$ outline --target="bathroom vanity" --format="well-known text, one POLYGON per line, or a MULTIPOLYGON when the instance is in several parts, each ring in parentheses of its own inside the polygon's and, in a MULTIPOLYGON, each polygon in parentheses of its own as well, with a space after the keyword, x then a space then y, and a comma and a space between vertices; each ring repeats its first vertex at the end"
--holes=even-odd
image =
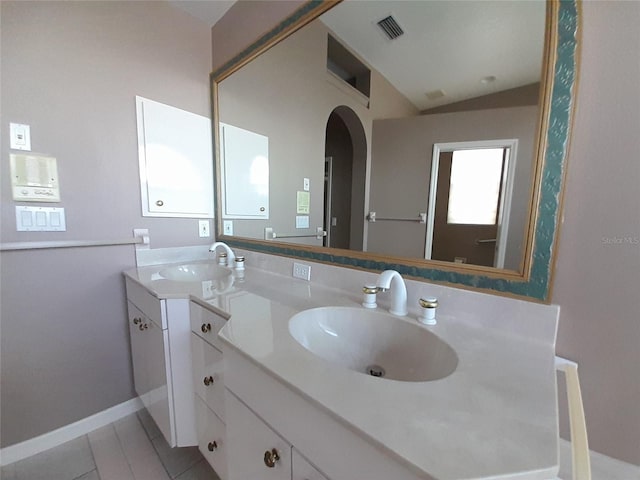
POLYGON ((155 293, 126 275, 127 304, 135 390, 161 431, 170 446, 191 446, 196 444, 195 413, 192 396, 193 386, 191 375, 191 356, 189 342, 189 321, 188 298, 159 298, 155 293))
MULTIPOLYGON (((409 336, 422 332, 449 346, 456 358, 453 368, 430 381, 404 381, 375 377, 309 350, 309 331, 294 333, 290 319, 300 312, 329 307, 346 308, 348 312, 363 311, 360 288, 378 275, 314 263, 317 281, 311 283, 289 277, 292 260, 253 252, 245 253, 249 267, 240 276, 234 271, 226 281, 204 295, 202 281, 168 281, 157 276, 159 267, 143 267, 126 272, 129 293, 141 288, 158 302, 186 301, 188 321, 191 399, 195 406, 197 445, 222 479, 400 479, 510 479, 547 480, 557 475, 557 413, 554 354, 557 307, 537 304, 407 280, 410 316, 389 318, 394 330, 408 328, 409 336), (415 302, 424 292, 438 296, 441 304, 437 325, 428 327, 417 324, 415 302)), ((376 312, 386 315, 387 299, 382 297, 376 312)), ((354 353, 371 348, 352 339, 354 353)), ((175 397, 185 392, 174 387, 167 390, 175 397)))

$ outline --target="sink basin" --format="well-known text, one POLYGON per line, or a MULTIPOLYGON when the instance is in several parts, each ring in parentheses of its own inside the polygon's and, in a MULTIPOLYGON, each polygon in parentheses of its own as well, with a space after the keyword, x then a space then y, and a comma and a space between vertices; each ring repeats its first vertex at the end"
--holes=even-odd
POLYGON ((445 342, 425 328, 389 314, 360 308, 340 307, 325 307, 302 311, 289 319, 289 332, 298 343, 314 354, 338 366, 375 377, 408 382, 422 382, 440 379, 450 375, 457 368, 458 358, 454 350, 445 342))
POLYGON ((168 267, 163 269, 158 272, 161 277, 168 280, 180 282, 196 282, 210 280, 221 280, 231 276, 231 270, 225 267, 210 263, 188 264, 168 267))

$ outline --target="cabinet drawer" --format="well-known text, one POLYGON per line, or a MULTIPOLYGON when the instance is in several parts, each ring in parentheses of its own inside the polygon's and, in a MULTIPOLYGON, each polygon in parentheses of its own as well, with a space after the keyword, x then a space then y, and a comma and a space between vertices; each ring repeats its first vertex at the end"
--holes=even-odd
POLYGON ((311 464, 294 448, 292 448, 292 469, 293 471, 292 480, 328 480, 328 478, 321 473, 311 464))
POLYGON ((227 420, 227 461, 229 480, 291 480, 291 445, 283 439, 242 403, 229 391, 225 389, 225 405, 227 420))
POLYGON ((220 350, 223 349, 222 343, 218 338, 218 332, 226 323, 226 319, 199 305, 194 302, 190 302, 190 308, 191 330, 197 335, 205 340, 212 345, 220 350))
POLYGON ((198 396, 195 396, 196 413, 197 417, 198 443, 199 449, 205 458, 219 476, 221 480, 227 480, 228 476, 227 471, 227 461, 226 459, 227 451, 226 428, 223 422, 218 418, 214 412, 210 410, 198 396))
POLYGON ((194 387, 195 392, 221 419, 225 420, 224 402, 223 363, 223 357, 221 352, 207 343, 194 333, 191 333, 191 345, 193 366, 192 370, 194 387))
POLYGON ((153 295, 142 286, 125 277, 126 285, 127 298, 148 317, 163 329, 167 329, 166 315, 162 315, 162 301, 153 295))

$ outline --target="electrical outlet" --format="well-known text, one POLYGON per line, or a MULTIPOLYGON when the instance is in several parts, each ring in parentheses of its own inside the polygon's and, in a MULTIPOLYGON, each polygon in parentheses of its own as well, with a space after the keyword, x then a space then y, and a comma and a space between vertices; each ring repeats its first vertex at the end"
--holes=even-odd
POLYGON ((209 280, 210 281, 203 281, 202 284, 202 293, 204 298, 206 299, 210 298, 214 295, 215 291, 214 284, 213 286, 213 281, 209 280))
POLYGON ((210 235, 210 225, 209 220, 200 220, 198 230, 199 228, 199 236, 202 237, 209 237, 210 235))
POLYGON ((292 274, 294 278, 304 279, 302 280, 310 281, 311 266, 299 263, 293 263, 293 272, 292 274))

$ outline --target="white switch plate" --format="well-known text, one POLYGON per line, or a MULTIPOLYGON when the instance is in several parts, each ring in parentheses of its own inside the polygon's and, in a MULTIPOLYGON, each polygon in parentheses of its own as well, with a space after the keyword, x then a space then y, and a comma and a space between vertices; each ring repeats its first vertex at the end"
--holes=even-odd
POLYGON ((199 227, 198 225, 199 236, 203 238, 206 237, 210 237, 210 224, 209 220, 199 220, 199 227))
POLYGON ((305 280, 310 281, 311 266, 299 263, 293 263, 293 271, 292 273, 293 277, 305 280))
POLYGON ((16 206, 16 231, 66 231, 66 225, 64 208, 44 207, 38 207, 16 206))
POLYGON ((296 228, 299 229, 304 229, 309 228, 309 216, 303 215, 301 216, 296 216, 296 228))
POLYGON ((308 178, 304 178, 303 181, 303 190, 305 191, 309 191, 310 189, 310 179, 308 178))
POLYGON ((10 123, 10 148, 15 150, 30 151, 31 149, 30 126, 24 124, 10 123))
POLYGON ((231 220, 225 220, 224 219, 223 224, 224 235, 233 235, 233 221, 231 220))

